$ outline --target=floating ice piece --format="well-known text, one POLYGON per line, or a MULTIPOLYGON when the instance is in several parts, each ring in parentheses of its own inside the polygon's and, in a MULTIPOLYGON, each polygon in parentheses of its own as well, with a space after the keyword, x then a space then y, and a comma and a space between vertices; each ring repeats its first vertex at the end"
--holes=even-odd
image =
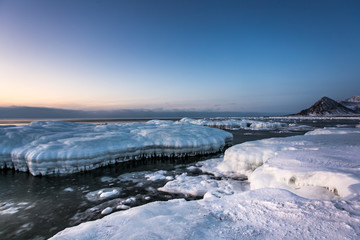
POLYGON ((187 201, 180 199, 163 202, 155 202, 138 207, 132 208, 126 211, 117 212, 95 221, 83 223, 77 226, 66 229, 55 235, 52 239, 76 239, 80 240, 91 239, 107 240, 112 239, 198 239, 314 239, 322 238, 327 239, 358 239, 360 233, 359 220, 360 209, 351 203, 343 203, 339 201, 322 201, 305 199, 297 196, 285 190, 275 189, 259 189, 216 198, 211 198, 195 201, 187 201))
POLYGON ((167 176, 163 175, 167 173, 167 171, 161 170, 158 171, 154 172, 155 173, 146 174, 145 177, 148 181, 152 181, 165 180, 171 180, 174 178, 170 176, 167 176))
POLYGON ((102 215, 106 215, 110 214, 113 210, 111 207, 108 207, 103 210, 101 212, 102 215))
MULTIPOLYGON (((277 129, 281 128, 288 127, 288 124, 285 123, 275 122, 257 121, 246 119, 198 119, 184 118, 180 120, 180 122, 185 123, 190 123, 192 124, 213 127, 223 129, 235 130, 240 129, 262 130, 267 129, 277 129)), ((291 126, 294 127, 296 126, 291 126)))
POLYGON ((118 162, 141 158, 158 157, 181 157, 189 155, 207 154, 219 151, 232 142, 232 137, 231 133, 216 129, 184 123, 169 121, 150 121, 146 123, 136 123, 101 125, 55 121, 35 121, 27 125, 0 127, 0 168, 13 168, 20 171, 28 171, 33 175, 44 175, 60 173, 71 173, 93 169, 118 162))
POLYGON ((89 201, 93 202, 107 199, 116 197, 120 195, 120 189, 118 188, 106 188, 102 189, 90 192, 85 195, 86 199, 89 201))
POLYGON ((145 181, 145 175, 151 174, 153 172, 149 171, 137 171, 135 172, 131 172, 122 174, 117 177, 117 179, 121 182, 125 182, 130 181, 134 183, 141 182, 145 181))
POLYGON ((131 197, 127 199, 123 202, 128 204, 136 202, 136 198, 135 197, 131 197))
POLYGON ((68 187, 63 190, 66 192, 74 192, 74 189, 70 187, 68 187))
POLYGON ((106 176, 104 176, 100 178, 100 181, 103 182, 111 183, 117 180, 118 179, 106 176))
POLYGON ((359 196, 360 190, 360 133, 359 129, 354 128, 350 129, 334 129, 321 129, 310 132, 303 136, 297 136, 285 138, 276 138, 249 142, 237 145, 230 148, 225 152, 224 161, 219 164, 217 168, 223 175, 245 175, 249 177, 251 189, 268 188, 282 188, 287 189, 301 196, 314 199, 355 198, 359 196))

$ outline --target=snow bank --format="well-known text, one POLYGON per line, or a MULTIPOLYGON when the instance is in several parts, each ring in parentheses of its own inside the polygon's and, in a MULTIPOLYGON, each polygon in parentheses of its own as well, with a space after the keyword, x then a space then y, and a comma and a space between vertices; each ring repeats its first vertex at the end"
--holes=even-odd
POLYGON ((0 126, 0 168, 13 168, 20 171, 28 171, 33 175, 43 175, 59 173, 70 173, 88 170, 114 163, 144 157, 179 157, 190 155, 213 153, 221 150, 232 141, 232 134, 221 130, 179 122, 165 121, 150 121, 146 123, 136 123, 105 125, 100 125, 54 121, 36 121, 27 125, 19 126, 0 126))
POLYGON ((285 138, 276 138, 244 143, 231 147, 225 152, 224 161, 219 164, 217 168, 223 175, 245 175, 249 177, 251 189, 268 188, 282 188, 287 189, 301 196, 309 198, 322 199, 345 198, 349 199, 358 197, 360 192, 360 161, 359 157, 360 153, 360 133, 359 129, 330 129, 321 129, 310 132, 303 136, 297 136, 285 138))
POLYGON ((288 124, 284 123, 277 122, 273 122, 257 121, 245 119, 198 119, 184 118, 179 121, 193 124, 198 125, 213 127, 224 129, 234 130, 243 129, 260 130, 273 129, 277 129, 281 128, 288 127, 288 124))
POLYGON ((197 201, 173 200, 165 202, 155 202, 121 212, 117 212, 96 221, 83 223, 78 226, 66 229, 56 235, 51 239, 104 239, 108 240, 119 239, 244 239, 358 239, 360 231, 359 208, 359 203, 346 203, 304 199, 285 190, 275 189, 262 189, 229 195, 225 195, 220 198, 209 198, 197 201), (344 210, 347 205, 349 211, 344 210))

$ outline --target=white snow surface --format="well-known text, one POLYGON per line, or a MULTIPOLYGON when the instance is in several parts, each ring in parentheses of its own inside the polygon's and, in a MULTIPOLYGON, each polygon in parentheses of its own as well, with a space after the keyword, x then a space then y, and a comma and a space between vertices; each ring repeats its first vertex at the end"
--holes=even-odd
POLYGON ((345 102, 349 102, 360 103, 360 96, 354 96, 352 97, 351 97, 345 100, 345 102))
POLYGON ((121 212, 117 212, 98 220, 63 230, 51 239, 360 239, 360 129, 334 129, 330 128, 316 130, 305 135, 285 138, 276 138, 244 143, 234 146, 226 151, 223 162, 220 162, 220 158, 202 162, 197 166, 201 169, 223 176, 220 180, 212 179, 208 176, 193 177, 185 175, 177 176, 172 185, 170 181, 164 186, 170 191, 203 195, 204 199, 195 201, 173 200, 166 202, 155 202, 121 212), (219 191, 229 178, 225 177, 248 176, 251 190, 243 189, 229 188, 230 191, 219 191))
POLYGON ((220 198, 208 198, 196 201, 186 201, 181 199, 164 202, 155 202, 123 211, 114 213, 99 220, 83 223, 78 226, 66 229, 50 239, 75 239, 79 240, 86 239, 102 239, 106 240, 133 239, 358 239, 360 230, 359 207, 358 202, 339 202, 312 200, 301 198, 285 190, 277 189, 260 189, 256 190, 238 193, 231 195, 225 195, 220 198), (346 206, 349 209, 343 210, 346 206))
POLYGON ((28 171, 33 175, 44 175, 60 173, 70 173, 88 170, 114 163, 142 157, 164 156, 173 157, 212 153, 219 151, 232 141, 231 133, 216 129, 180 122, 154 120, 146 123, 123 123, 107 125, 101 125, 55 121, 34 121, 27 125, 17 126, 0 126, 0 168, 13 168, 20 171, 28 171))
POLYGON ((354 96, 352 97, 347 99, 343 101, 340 101, 341 105, 342 104, 348 108, 349 108, 353 110, 358 113, 360 113, 359 110, 360 112, 360 96, 354 96))
POLYGON ((257 130, 277 129, 282 128, 288 127, 288 124, 285 123, 275 122, 258 121, 247 119, 198 119, 184 118, 179 121, 184 123, 184 122, 193 124, 198 125, 213 127, 232 130, 242 129, 257 130))

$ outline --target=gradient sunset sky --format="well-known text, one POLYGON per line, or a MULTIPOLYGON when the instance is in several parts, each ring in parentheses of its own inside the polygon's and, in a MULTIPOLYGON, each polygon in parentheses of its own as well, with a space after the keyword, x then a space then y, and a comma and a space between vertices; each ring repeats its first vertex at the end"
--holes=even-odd
POLYGON ((103 110, 127 108, 142 109, 227 111, 296 112, 310 105, 323 96, 341 100, 360 94, 360 1, 318 1, 314 0, 304 1, 225 1, 169 1, 134 0, 124 1, 22 0, 0 0, 0 106, 31 106, 103 110))

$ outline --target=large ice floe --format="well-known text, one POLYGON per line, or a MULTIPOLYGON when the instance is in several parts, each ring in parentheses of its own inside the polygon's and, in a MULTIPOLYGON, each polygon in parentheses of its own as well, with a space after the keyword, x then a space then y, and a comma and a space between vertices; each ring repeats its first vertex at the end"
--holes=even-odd
POLYGON ((201 170, 214 173, 217 177, 198 177, 182 175, 177 176, 172 185, 169 181, 162 190, 205 196, 202 200, 188 201, 179 199, 166 202, 155 202, 112 214, 99 220, 83 223, 78 226, 66 229, 53 237, 53 239, 360 239, 360 129, 319 129, 302 136, 283 138, 276 138, 245 143, 231 147, 225 153, 225 157, 202 162, 198 166, 201 170), (248 176, 250 188, 231 187, 227 182, 237 176, 248 176))
POLYGON ((193 155, 213 153, 221 150, 232 141, 231 133, 216 129, 180 122, 152 120, 146 123, 136 123, 104 125, 99 125, 58 121, 35 121, 27 125, 17 126, 0 126, 0 168, 13 168, 20 171, 28 171, 33 175, 43 175, 59 173, 70 173, 88 170, 114 163, 133 159, 155 157, 179 157, 193 155))

